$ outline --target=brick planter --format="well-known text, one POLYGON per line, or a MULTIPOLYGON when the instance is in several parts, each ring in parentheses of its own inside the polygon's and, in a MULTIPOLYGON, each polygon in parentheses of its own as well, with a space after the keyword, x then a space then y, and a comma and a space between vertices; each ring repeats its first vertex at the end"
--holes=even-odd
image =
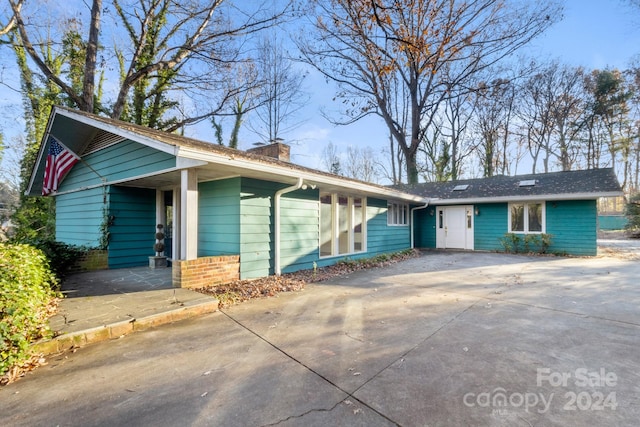
POLYGON ((204 257, 191 260, 174 260, 172 263, 172 281, 174 287, 191 288, 197 288, 228 283, 239 279, 240 275, 240 259, 239 255, 231 255, 229 256, 220 256, 204 257))

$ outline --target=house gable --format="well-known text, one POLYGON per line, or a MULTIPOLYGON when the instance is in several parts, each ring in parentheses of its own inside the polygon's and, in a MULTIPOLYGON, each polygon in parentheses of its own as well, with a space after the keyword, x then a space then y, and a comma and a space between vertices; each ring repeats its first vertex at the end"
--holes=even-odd
POLYGON ((77 190, 83 188, 103 185, 109 183, 125 182, 132 179, 174 169, 177 165, 175 156, 129 140, 123 141, 87 155, 73 167, 59 187, 58 193, 77 190))

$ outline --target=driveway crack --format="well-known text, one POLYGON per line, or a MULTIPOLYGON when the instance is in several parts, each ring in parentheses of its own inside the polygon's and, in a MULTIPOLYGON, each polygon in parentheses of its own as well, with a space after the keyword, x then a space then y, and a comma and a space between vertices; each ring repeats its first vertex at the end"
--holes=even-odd
POLYGON ((224 315, 239 326, 270 346, 274 349, 305 369, 317 376, 347 396, 341 399, 329 409, 324 408, 312 409, 300 415, 292 415, 273 424, 268 424, 267 426, 277 425, 288 420, 300 418, 310 413, 317 412, 329 412, 335 409, 340 403, 348 401, 348 399, 352 399, 374 412, 381 417, 397 426, 401 426, 398 423, 353 395, 360 387, 352 392, 348 392, 325 376, 304 363, 283 349, 271 342, 255 331, 246 326, 223 310, 218 311, 224 315))

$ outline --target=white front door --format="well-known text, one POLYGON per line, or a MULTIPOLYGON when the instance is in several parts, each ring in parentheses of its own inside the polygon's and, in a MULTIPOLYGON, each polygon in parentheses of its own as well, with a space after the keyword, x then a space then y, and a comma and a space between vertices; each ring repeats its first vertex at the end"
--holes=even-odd
POLYGON ((473 206, 459 206, 437 207, 438 214, 436 227, 436 248, 466 249, 473 250, 474 246, 473 231, 473 206))

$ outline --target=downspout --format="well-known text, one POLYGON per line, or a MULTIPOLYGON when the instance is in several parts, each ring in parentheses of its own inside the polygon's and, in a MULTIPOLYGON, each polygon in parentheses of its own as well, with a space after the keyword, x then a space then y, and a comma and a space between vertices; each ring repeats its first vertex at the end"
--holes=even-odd
POLYGON ((427 208, 429 205, 430 200, 428 198, 427 200, 423 206, 419 206, 411 209, 411 228, 410 232, 411 236, 411 246, 412 250, 415 246, 414 239, 414 219, 415 217, 414 212, 417 210, 421 210, 427 208))
POLYGON ((303 188, 303 178, 300 177, 295 185, 276 191, 274 201, 274 213, 275 217, 274 230, 275 239, 274 246, 274 272, 276 276, 281 276, 281 271, 280 257, 281 255, 281 238, 280 233, 281 223, 280 200, 282 195, 303 188))

